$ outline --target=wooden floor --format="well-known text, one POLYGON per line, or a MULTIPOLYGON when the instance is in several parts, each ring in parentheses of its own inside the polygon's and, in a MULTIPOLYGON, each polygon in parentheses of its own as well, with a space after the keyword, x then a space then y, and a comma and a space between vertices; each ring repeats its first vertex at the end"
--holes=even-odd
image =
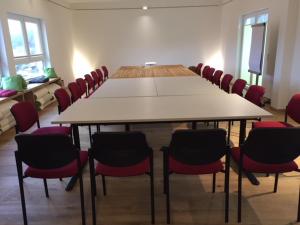
MULTIPOLYGON (((199 176, 189 176, 171 175, 171 224, 193 225, 200 224, 224 224, 224 192, 223 194, 224 175, 220 173, 217 177, 217 193, 211 193, 212 177, 207 175, 199 176)), ((252 186, 247 179, 243 178, 243 224, 260 224, 279 225, 295 224, 297 208, 299 181, 300 176, 296 172, 280 176, 278 193, 272 194, 274 178, 271 174, 271 177, 259 176, 260 186, 252 186)), ((107 178, 107 185, 108 194, 105 198, 102 194, 101 183, 98 178, 97 183, 98 193, 97 200, 97 206, 98 224, 105 225, 119 224, 127 225, 150 224, 149 180, 147 176, 130 178, 107 178)), ((79 190, 78 185, 70 192, 65 192, 64 188, 69 180, 49 180, 49 189, 50 199, 45 198, 42 180, 27 178, 24 182, 27 205, 29 224, 40 225, 54 225, 81 224, 80 213, 79 190)), ((15 225, 23 223, 22 218, 20 199, 14 156, 16 145, 14 141, 14 130, 11 130, 0 136, 0 225, 15 225)), ((165 197, 162 191, 162 155, 159 151, 160 147, 169 143, 171 133, 176 129, 185 129, 188 124, 162 124, 160 125, 139 125, 133 126, 133 130, 140 130, 146 133, 148 141, 154 150, 155 180, 155 200, 156 224, 166 224, 165 209, 165 197)), ((236 224, 237 212, 237 175, 232 167, 230 177, 230 224, 236 224)), ((91 224, 91 208, 89 171, 87 166, 84 173, 85 205, 87 220, 87 224, 91 224)), ((49 125, 51 121, 57 113, 56 105, 52 105, 42 113, 40 119, 43 126, 49 125)), ((80 128, 82 147, 89 147, 87 128, 80 128)), ((232 134, 232 143, 237 144, 238 123, 235 123, 232 134)), ((124 130, 123 126, 102 126, 101 130, 124 130)), ((283 113, 275 112, 275 119, 283 119, 283 113)), ((220 125, 226 128, 226 123, 220 125)), ((248 129, 252 126, 248 123, 248 129)))

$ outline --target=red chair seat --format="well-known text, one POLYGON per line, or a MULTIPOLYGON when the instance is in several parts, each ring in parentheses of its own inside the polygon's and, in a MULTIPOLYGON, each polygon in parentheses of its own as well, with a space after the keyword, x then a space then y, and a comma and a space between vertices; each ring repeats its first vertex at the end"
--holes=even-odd
POLYGON ((33 132, 31 133, 33 134, 37 134, 41 135, 48 134, 65 134, 70 135, 72 130, 71 129, 70 127, 62 126, 54 126, 52 127, 45 127, 39 128, 33 132))
MULTIPOLYGON (((28 167, 25 171, 25 176, 36 178, 46 178, 44 179, 59 178, 70 177, 76 175, 78 171, 77 164, 77 160, 74 160, 74 161, 67 165, 63 167, 55 169, 43 170, 45 169, 37 169, 30 167, 28 167)), ((86 151, 80 151, 80 157, 81 165, 83 165, 87 162, 88 158, 88 152, 86 151)))
POLYGON ((98 162, 96 167, 95 171, 97 175, 100 174, 106 176, 120 177, 135 176, 144 174, 150 172, 150 164, 149 159, 147 159, 135 165, 126 167, 114 167, 102 164, 98 162))
MULTIPOLYGON (((254 161, 245 155, 243 157, 243 166, 244 170, 251 172, 260 173, 282 173, 294 171, 298 169, 298 168, 297 164, 293 161, 288 163, 280 164, 266 164, 254 161)), ((240 157, 240 149, 239 147, 235 147, 231 149, 231 153, 233 157, 233 158, 238 164, 240 157)))
POLYGON ((201 165, 190 165, 182 163, 176 160, 172 157, 170 155, 169 160, 169 168, 170 172, 173 172, 179 174, 187 174, 191 175, 204 174, 208 174, 220 172, 223 170, 223 165, 221 161, 219 160, 215 162, 209 164, 201 165))
POLYGON ((253 124, 253 128, 266 128, 271 127, 269 128, 284 127, 282 128, 287 127, 291 127, 293 126, 289 124, 284 122, 276 121, 261 121, 259 122, 254 122, 253 124))

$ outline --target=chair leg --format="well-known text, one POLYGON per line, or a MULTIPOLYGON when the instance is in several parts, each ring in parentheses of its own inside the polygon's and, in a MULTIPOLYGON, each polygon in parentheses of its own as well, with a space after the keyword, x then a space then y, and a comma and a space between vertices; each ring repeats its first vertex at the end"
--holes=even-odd
POLYGON ((82 174, 81 171, 79 175, 80 191, 80 195, 81 209, 82 221, 82 225, 85 225, 86 224, 85 213, 84 199, 84 195, 83 184, 82 174))
POLYGON ((228 135, 227 139, 227 143, 230 144, 230 140, 231 128, 231 121, 229 121, 228 124, 228 134, 226 135, 228 135))
POLYGON ((26 209, 25 199, 23 183, 22 172, 22 164, 17 162, 18 177, 19 183, 20 192, 21 202, 22 210, 24 225, 28 225, 26 209))
POLYGON ((299 196, 298 205, 298 209, 297 222, 300 222, 300 187, 299 190, 299 196))
POLYGON ((103 175, 101 175, 102 179, 103 193, 104 196, 106 196, 106 185, 105 176, 103 175))
POLYGON ((167 218, 167 224, 170 224, 170 196, 169 181, 169 173, 170 172, 166 171, 166 202, 167 218))
POLYGON ((276 173, 275 176, 274 190, 273 191, 275 194, 277 192, 278 184, 279 173, 276 173))
POLYGON ((47 181, 46 179, 43 179, 44 186, 45 192, 46 197, 49 198, 49 194, 48 190, 47 181))
POLYGON ((241 221, 242 207, 242 166, 240 162, 239 167, 238 182, 238 223, 242 222, 241 221))
POLYGON ((92 155, 90 153, 89 155, 89 161, 90 171, 91 193, 92 210, 92 217, 93 225, 96 225, 96 213, 95 204, 96 188, 96 184, 94 168, 94 160, 92 155))
POLYGON ((88 128, 89 132, 90 146, 92 146, 92 136, 91 127, 89 124, 88 128))
POLYGON ((216 179, 216 173, 213 173, 213 177, 212 188, 212 193, 215 193, 216 179))
POLYGON ((61 178, 58 179, 61 181, 63 181, 63 179, 61 178))
POLYGON ((230 165, 230 155, 229 151, 226 155, 225 173, 225 188, 224 186, 225 192, 225 223, 228 223, 229 219, 229 187, 230 165))
POLYGON ((100 125, 97 125, 97 133, 100 133, 100 125))
POLYGON ((155 210, 154 195, 154 181, 153 170, 153 166, 152 166, 150 174, 150 184, 151 188, 150 186, 151 192, 151 223, 154 224, 155 224, 155 210))

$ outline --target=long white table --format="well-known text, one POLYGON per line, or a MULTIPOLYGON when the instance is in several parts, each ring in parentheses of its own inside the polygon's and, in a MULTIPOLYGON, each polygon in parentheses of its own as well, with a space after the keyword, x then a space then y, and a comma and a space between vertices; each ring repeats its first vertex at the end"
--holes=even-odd
MULTIPOLYGON (((242 144, 245 138, 246 132, 246 120, 273 116, 272 114, 246 100, 238 95, 232 94, 228 94, 204 79, 192 76, 193 77, 163 77, 141 78, 109 79, 88 99, 81 99, 74 103, 65 111, 59 115, 52 123, 55 124, 71 124, 72 126, 75 145, 80 149, 80 143, 78 126, 85 125, 105 125, 118 124, 159 123, 214 121, 240 121, 240 130, 239 143, 242 144)), ((69 189, 71 189, 73 184, 69 184, 69 189)), ((254 179, 254 183, 258 181, 254 179)))
POLYGON ((223 95, 227 95, 227 93, 218 88, 214 85, 198 76, 185 76, 181 77, 159 77, 137 78, 110 79, 109 78, 102 86, 93 93, 90 98, 96 98, 135 97, 173 96, 182 95, 223 95))

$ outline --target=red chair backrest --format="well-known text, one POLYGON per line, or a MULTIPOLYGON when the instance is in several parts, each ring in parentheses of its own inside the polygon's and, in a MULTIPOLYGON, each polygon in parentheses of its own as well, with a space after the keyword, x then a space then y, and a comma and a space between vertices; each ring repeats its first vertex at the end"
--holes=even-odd
POLYGON ((227 92, 228 93, 229 93, 230 87, 230 83, 233 78, 234 77, 230 74, 226 74, 226 76, 225 74, 221 82, 221 89, 227 92))
POLYGON ((99 68, 97 68, 96 70, 96 74, 97 73, 100 80, 100 84, 102 84, 104 80, 103 74, 99 68))
POLYGON ((81 92, 79 87, 76 82, 72 82, 68 84, 68 87, 71 93, 71 97, 72 103, 73 103, 79 99, 81 98, 81 92))
POLYGON ((195 72, 199 75, 201 75, 201 71, 203 64, 204 63, 199 63, 196 68, 196 71, 195 72))
POLYGON ((221 78, 221 77, 223 73, 223 71, 219 70, 215 71, 215 72, 212 79, 212 83, 217 85, 220 86, 221 78))
POLYGON ((83 78, 77 78, 76 81, 77 84, 80 88, 81 97, 84 93, 85 95, 87 91, 87 87, 86 82, 83 78))
POLYGON ((210 70, 210 66, 206 65, 208 66, 205 66, 202 72, 202 76, 203 78, 207 78, 208 74, 210 70))
POLYGON ((91 74, 96 85, 97 83, 99 87, 100 84, 100 79, 97 73, 98 72, 92 71, 91 70, 91 74))
POLYGON ((295 94, 290 100, 286 108, 286 112, 288 116, 292 118, 292 119, 298 123, 300 123, 300 94, 295 94))
POLYGON ((108 70, 106 66, 103 66, 101 67, 103 71, 105 81, 107 79, 109 75, 108 70))
POLYGON ((65 89, 64 88, 60 88, 56 90, 55 90, 54 94, 57 100, 58 104, 59 113, 60 113, 67 109, 71 104, 71 100, 69 95, 65 89))
POLYGON ((247 83, 245 80, 241 79, 237 79, 234 83, 232 87, 232 88, 231 92, 237 94, 241 96, 243 96, 243 91, 247 83))
POLYGON ((30 128, 31 128, 36 122, 39 128, 39 120, 38 113, 36 109, 32 103, 28 102, 19 102, 12 106, 10 110, 15 119, 16 123, 16 129, 17 133, 20 132, 24 132, 28 130, 30 128))
POLYGON ((87 75, 84 75, 86 81, 88 85, 88 90, 92 90, 90 89, 94 90, 94 88, 95 84, 93 79, 92 78, 89 74, 85 74, 87 75))
POLYGON ((211 67, 209 71, 207 76, 207 80, 212 81, 214 72, 215 72, 215 68, 211 67))
POLYGON ((262 104, 262 99, 264 95, 265 91, 265 88, 261 86, 257 85, 251 85, 248 90, 245 96, 245 100, 246 99, 254 104, 255 104, 260 107, 264 104, 262 104))

